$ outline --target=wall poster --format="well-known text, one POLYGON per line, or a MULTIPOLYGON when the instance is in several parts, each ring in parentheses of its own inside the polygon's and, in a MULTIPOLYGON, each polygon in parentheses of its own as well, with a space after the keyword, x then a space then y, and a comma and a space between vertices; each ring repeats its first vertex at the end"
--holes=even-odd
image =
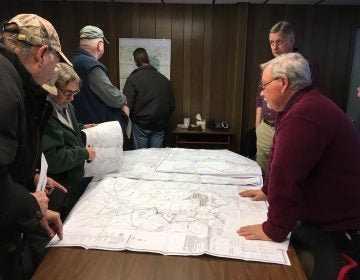
POLYGON ((149 56, 150 62, 156 69, 170 80, 170 73, 171 51, 171 39, 154 39, 132 38, 119 38, 119 61, 120 89, 122 93, 127 78, 136 68, 133 57, 133 51, 137 48, 141 47, 145 49, 149 56))

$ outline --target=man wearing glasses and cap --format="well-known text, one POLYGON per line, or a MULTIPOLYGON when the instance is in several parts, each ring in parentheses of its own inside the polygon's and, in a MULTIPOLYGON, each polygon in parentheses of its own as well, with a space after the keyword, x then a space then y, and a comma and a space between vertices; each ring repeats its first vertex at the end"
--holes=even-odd
POLYGON ((125 120, 123 114, 129 115, 129 109, 126 105, 126 97, 111 83, 106 66, 98 61, 104 53, 104 46, 105 42, 109 44, 108 40, 106 39, 102 30, 95 26, 88 25, 80 30, 80 43, 79 48, 73 53, 72 62, 77 73, 82 80, 81 93, 73 102, 75 108, 77 120, 82 123, 100 123, 110 121, 119 121, 124 131, 125 120))
POLYGON ((38 225, 52 238, 56 233, 62 239, 62 225, 59 214, 48 209, 48 199, 45 192, 35 192, 35 184, 34 180, 36 163, 39 157, 39 146, 42 134, 52 111, 46 100, 48 93, 41 86, 53 77, 56 65, 61 59, 70 64, 68 60, 62 52, 58 34, 50 22, 34 14, 20 14, 3 24, 3 30, 0 37, 0 174, 1 197, 0 202, 0 279, 19 279, 19 263, 22 233, 31 232, 38 225))

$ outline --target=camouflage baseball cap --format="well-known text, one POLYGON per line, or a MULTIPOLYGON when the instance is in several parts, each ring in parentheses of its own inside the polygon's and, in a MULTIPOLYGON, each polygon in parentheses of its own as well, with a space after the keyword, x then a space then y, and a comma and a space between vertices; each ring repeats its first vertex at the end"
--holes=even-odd
POLYGON ((59 37, 55 29, 50 22, 43 18, 37 15, 33 14, 19 14, 7 22, 3 22, 3 32, 8 32, 17 34, 17 40, 26 42, 34 46, 41 46, 46 45, 50 48, 56 51, 60 56, 67 64, 72 65, 68 58, 62 53, 61 48, 59 37))
POLYGON ((105 37, 103 31, 99 28, 95 26, 87 25, 80 30, 80 39, 88 39, 103 38, 106 43, 109 44, 109 42, 105 37))

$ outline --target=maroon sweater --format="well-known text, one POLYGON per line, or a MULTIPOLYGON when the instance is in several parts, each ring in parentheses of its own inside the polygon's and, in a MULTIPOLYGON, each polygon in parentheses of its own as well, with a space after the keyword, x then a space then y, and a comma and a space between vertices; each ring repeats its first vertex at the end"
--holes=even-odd
POLYGON ((320 92, 318 88, 302 90, 294 95, 287 105, 284 111, 278 114, 276 121, 276 130, 269 162, 269 170, 262 189, 268 196, 269 205, 267 221, 263 223, 263 229, 266 235, 275 241, 279 242, 283 241, 295 225, 298 220, 320 227, 323 231, 340 231, 354 229, 360 229, 360 138, 354 126, 341 109, 328 98, 320 92))

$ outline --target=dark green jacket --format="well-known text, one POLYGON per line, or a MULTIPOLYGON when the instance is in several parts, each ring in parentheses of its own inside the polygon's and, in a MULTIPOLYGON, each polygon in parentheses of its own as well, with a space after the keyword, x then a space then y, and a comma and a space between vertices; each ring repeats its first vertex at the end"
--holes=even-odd
POLYGON ((68 112, 69 112, 74 129, 62 123, 58 118, 55 109, 52 115, 45 130, 42 142, 42 150, 48 163, 48 176, 54 179, 63 185, 68 189, 80 182, 84 175, 84 163, 88 158, 88 153, 81 139, 81 128, 76 119, 73 106, 69 103, 68 112))

